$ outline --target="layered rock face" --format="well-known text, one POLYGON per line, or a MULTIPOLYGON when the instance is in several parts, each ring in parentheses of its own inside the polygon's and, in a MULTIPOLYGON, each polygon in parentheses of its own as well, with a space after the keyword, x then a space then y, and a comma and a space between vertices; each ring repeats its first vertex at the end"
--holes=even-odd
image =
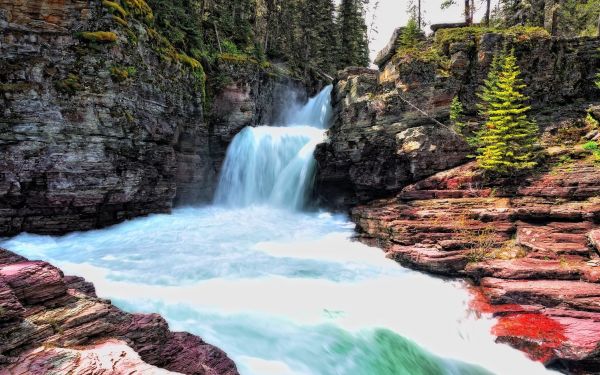
POLYGON ((0 249, 0 374, 66 373, 81 374, 113 374, 117 373, 138 374, 165 374, 176 373, 200 375, 238 375, 236 367, 223 351, 190 334, 170 332, 164 319, 157 314, 128 314, 116 308, 109 301, 96 297, 93 285, 78 277, 65 277, 60 270, 45 262, 28 260, 4 249, 0 249))
POLYGON ((214 94, 215 98, 205 112, 203 94, 203 79, 169 43, 144 21, 152 12, 143 6, 145 2, 131 2, 126 16, 116 11, 112 2, 70 0, 66 1, 0 1, 0 27, 3 31, 0 46, 0 236, 12 235, 22 231, 55 234, 101 227, 140 215, 170 211, 173 205, 201 202, 211 200, 227 144, 243 126, 269 120, 269 116, 275 116, 276 98, 290 80, 284 76, 272 76, 256 65, 221 64, 221 74, 235 73, 227 86, 214 94))
MULTIPOLYGON (((427 51, 419 51, 384 59, 380 70, 350 69, 339 73, 334 92, 334 120, 326 142, 318 146, 316 156, 318 164, 317 193, 324 203, 337 208, 343 208, 395 193, 407 185, 428 176, 464 163, 471 150, 461 137, 443 124, 448 124, 449 107, 453 97, 458 96, 468 114, 476 114, 477 92, 486 76, 494 54, 501 50, 508 37, 499 34, 461 35, 461 29, 455 29, 461 38, 430 41, 435 48, 427 51)), ((593 84, 595 74, 600 65, 600 61, 595 52, 600 46, 599 38, 583 38, 567 40, 525 34, 509 40, 509 48, 514 47, 527 85, 526 91, 536 109, 596 98, 598 94, 593 84)))
POLYGON ((409 267, 447 276, 467 276, 476 281, 474 310, 497 314, 499 321, 492 331, 502 341, 527 352, 532 359, 539 360, 552 367, 576 373, 597 373, 600 369, 600 260, 598 242, 600 215, 600 169, 588 155, 579 159, 552 165, 545 171, 512 185, 507 182, 487 184, 473 162, 435 175, 405 188, 394 198, 377 201, 353 209, 352 215, 363 240, 383 246, 389 257, 409 267))

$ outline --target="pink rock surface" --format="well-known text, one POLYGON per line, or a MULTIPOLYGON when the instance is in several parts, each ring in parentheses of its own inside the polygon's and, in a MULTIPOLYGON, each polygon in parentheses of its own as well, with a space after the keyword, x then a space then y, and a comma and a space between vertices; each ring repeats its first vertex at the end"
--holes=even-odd
POLYGON ((96 374, 160 374, 174 371, 185 374, 205 375, 238 375, 236 367, 223 351, 188 333, 174 333, 170 331, 167 322, 158 314, 131 314, 123 312, 105 300, 96 297, 93 285, 78 277, 64 277, 61 271, 45 262, 29 261, 6 250, 0 248, 0 323, 2 327, 0 345, 0 374, 43 374, 47 373, 96 374))

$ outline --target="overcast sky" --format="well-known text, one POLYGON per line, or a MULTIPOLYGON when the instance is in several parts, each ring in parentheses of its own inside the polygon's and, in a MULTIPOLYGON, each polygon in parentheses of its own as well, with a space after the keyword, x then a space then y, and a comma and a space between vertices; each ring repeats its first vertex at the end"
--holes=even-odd
MULTIPOLYGON (((370 46, 371 50, 371 60, 375 57, 376 53, 388 43, 395 28, 405 25, 409 18, 407 14, 408 0, 379 0, 379 6, 375 13, 375 23, 379 33, 371 35, 372 41, 370 46)), ((422 0, 422 8, 424 11, 424 19, 427 24, 425 28, 428 33, 430 30, 428 25, 438 23, 459 22, 464 19, 462 12, 463 1, 458 0, 459 5, 452 6, 451 8, 444 10, 440 9, 441 0, 422 0)), ((476 4, 478 11, 475 20, 477 22, 482 18, 485 11, 485 6, 484 2, 480 0, 476 0, 476 4)), ((370 14, 368 15, 367 24, 371 24, 373 19, 372 8, 376 0, 370 0, 370 14)), ((492 0, 492 6, 496 5, 499 0, 492 0)))

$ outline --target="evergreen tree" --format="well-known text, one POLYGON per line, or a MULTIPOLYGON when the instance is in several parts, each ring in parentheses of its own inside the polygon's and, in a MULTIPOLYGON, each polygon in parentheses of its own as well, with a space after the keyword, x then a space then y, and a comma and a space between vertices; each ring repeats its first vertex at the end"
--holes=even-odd
POLYGON ((342 0, 338 12, 338 30, 341 42, 339 48, 339 58, 337 66, 339 70, 349 66, 367 66, 369 63, 369 50, 368 43, 367 28, 364 16, 364 5, 362 0, 342 0))
POLYGON ((455 96, 451 102, 450 111, 450 120, 452 125, 458 133, 464 135, 464 129, 465 125, 463 121, 463 113, 464 111, 463 106, 458 96, 455 96))
POLYGON ((408 49, 416 47, 417 45, 420 32, 417 22, 414 18, 410 18, 407 24, 402 32, 401 37, 400 35, 399 45, 401 49, 408 49))
POLYGON ((502 51, 495 54, 492 61, 487 77, 484 81, 481 91, 482 92, 477 94, 477 95, 481 101, 477 105, 477 107, 481 116, 485 117, 488 109, 488 103, 493 100, 493 96, 498 90, 498 79, 503 66, 506 55, 506 51, 502 51))
POLYGON ((496 80, 495 89, 484 97, 487 121, 478 139, 479 146, 477 158, 482 169, 501 175, 510 175, 520 171, 530 169, 537 165, 536 158, 536 145, 538 128, 536 124, 528 118, 527 113, 531 108, 524 103, 529 99, 520 92, 525 86, 519 77, 520 71, 513 51, 504 58, 496 78, 492 76, 490 80, 496 80))

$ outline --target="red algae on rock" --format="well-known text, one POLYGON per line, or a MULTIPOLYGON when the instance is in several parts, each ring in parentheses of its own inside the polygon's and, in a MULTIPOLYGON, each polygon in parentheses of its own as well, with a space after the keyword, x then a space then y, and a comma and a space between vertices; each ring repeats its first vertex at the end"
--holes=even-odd
POLYGON ((505 342, 509 342, 512 346, 517 346, 527 354, 531 359, 546 363, 554 357, 554 350, 558 349, 567 340, 564 327, 557 321, 541 313, 517 313, 499 317, 497 324, 492 329, 492 334, 498 337, 498 341, 505 342))

